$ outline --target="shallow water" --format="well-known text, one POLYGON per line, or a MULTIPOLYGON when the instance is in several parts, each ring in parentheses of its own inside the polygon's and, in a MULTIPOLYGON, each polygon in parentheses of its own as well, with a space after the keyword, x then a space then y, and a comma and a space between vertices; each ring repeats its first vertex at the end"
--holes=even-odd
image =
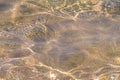
POLYGON ((119 0, 101 0, 97 2, 93 0, 90 0, 93 2, 85 2, 81 0, 81 4, 78 0, 74 1, 62 0, 59 1, 55 0, 37 0, 39 1, 33 0, 20 0, 22 1, 14 0, 0 0, 0 80, 120 80, 120 21, 120 9, 119 0))

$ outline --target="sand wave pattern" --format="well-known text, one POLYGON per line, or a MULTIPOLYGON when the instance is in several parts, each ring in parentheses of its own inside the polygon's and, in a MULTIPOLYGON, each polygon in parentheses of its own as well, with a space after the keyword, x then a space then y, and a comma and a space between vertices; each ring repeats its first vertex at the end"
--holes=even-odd
POLYGON ((0 0, 0 80, 120 80, 120 21, 120 0, 0 0))

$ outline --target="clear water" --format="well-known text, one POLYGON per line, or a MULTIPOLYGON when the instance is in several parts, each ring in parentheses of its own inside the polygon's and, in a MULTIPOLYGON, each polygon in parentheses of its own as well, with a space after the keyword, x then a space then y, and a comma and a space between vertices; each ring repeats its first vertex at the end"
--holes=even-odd
POLYGON ((90 0, 0 0, 0 80, 120 80, 120 21, 120 0, 94 0, 88 1, 90 0))

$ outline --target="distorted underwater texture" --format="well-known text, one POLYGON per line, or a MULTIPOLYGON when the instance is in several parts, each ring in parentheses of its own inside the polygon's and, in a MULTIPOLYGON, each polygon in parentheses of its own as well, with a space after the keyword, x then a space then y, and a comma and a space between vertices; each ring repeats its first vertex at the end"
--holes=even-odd
POLYGON ((0 0, 0 80, 120 80, 120 0, 0 0))

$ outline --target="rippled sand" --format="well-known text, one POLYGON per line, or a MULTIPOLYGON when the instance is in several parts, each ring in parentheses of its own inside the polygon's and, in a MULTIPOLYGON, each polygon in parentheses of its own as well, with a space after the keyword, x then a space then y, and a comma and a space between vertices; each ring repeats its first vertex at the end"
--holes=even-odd
POLYGON ((53 2, 54 0, 14 0, 0 0, 0 80, 120 80, 120 1, 118 0, 90 0, 93 2, 84 2, 88 0, 62 0, 53 2))

